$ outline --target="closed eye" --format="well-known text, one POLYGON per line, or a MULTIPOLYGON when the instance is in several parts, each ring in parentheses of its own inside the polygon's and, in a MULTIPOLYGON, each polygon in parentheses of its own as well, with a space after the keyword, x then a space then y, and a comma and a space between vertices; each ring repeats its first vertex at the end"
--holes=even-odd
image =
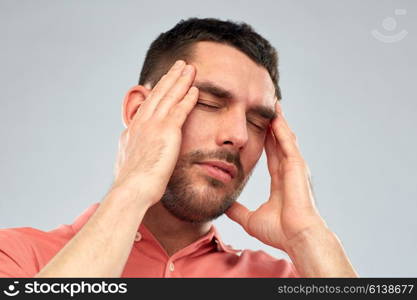
MULTIPOLYGON (((198 105, 203 107, 206 109, 213 110, 217 110, 222 108, 219 106, 214 105, 198 101, 197 104, 198 105)), ((257 123, 250 120, 246 121, 256 129, 254 130, 256 130, 261 133, 262 131, 263 133, 266 129, 266 127, 262 125, 257 124, 257 123)))
POLYGON ((197 102, 197 104, 202 106, 205 107, 212 109, 218 109, 221 107, 216 106, 201 102, 197 102))
POLYGON ((249 123, 255 127, 256 127, 257 130, 263 131, 266 129, 262 126, 260 126, 252 122, 248 121, 249 123))

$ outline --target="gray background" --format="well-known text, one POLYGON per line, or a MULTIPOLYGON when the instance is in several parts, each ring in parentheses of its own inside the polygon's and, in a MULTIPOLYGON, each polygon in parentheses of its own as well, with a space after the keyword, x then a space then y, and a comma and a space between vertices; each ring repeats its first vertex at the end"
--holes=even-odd
MULTIPOLYGON (((64 223, 69 223, 92 203, 100 201, 110 187, 119 134, 122 130, 121 105, 125 92, 136 83, 145 52, 156 35, 170 28, 180 19, 195 16, 247 21, 274 44, 280 52, 283 99, 283 107, 290 124, 298 136, 303 153, 311 169, 319 210, 332 229, 337 233, 359 274, 364 277, 417 276, 417 203, 416 115, 417 43, 417 5, 415 1, 137 1, 5 1, 0 2, 0 138, 1 142, 0 153, 0 228, 28 226, 48 230, 64 223), (408 32, 406 37, 394 43, 386 43, 375 38, 371 33, 375 28, 382 34, 394 36, 403 30, 408 32), (395 9, 406 9, 406 15, 395 15, 395 9)), ((225 242, 237 248, 263 249, 276 257, 286 257, 283 252, 266 246, 249 236, 225 216, 216 221, 225 242)), ((263 156, 240 200, 250 208, 255 208, 268 198, 269 179, 263 156)))

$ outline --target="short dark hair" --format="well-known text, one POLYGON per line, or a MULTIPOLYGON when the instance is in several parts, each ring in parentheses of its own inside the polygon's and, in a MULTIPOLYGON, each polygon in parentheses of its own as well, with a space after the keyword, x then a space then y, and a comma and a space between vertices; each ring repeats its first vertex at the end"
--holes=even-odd
POLYGON ((264 67, 269 73, 275 87, 275 93, 278 99, 281 100, 281 93, 279 85, 278 58, 277 50, 264 38, 253 30, 251 26, 242 22, 224 21, 212 18, 190 18, 186 20, 182 20, 171 29, 160 34, 152 43, 146 54, 139 80, 140 85, 148 83, 153 87, 162 76, 176 60, 181 59, 186 60, 192 57, 191 49, 194 44, 200 41, 211 41, 232 46, 245 54, 257 64, 264 67))

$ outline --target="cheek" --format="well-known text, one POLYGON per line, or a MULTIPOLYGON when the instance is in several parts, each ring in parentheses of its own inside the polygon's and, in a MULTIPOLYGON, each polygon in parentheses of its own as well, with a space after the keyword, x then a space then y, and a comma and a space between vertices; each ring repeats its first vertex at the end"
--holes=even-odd
POLYGON ((254 168, 254 167, 259 160, 263 152, 265 139, 262 137, 253 135, 253 136, 249 135, 249 140, 247 144, 245 149, 242 151, 241 156, 241 161, 246 175, 247 174, 254 168))
POLYGON ((195 150, 202 149, 202 150, 210 148, 210 141, 214 141, 213 128, 212 124, 210 124, 210 120, 207 118, 205 118, 203 123, 201 120, 202 118, 197 110, 193 110, 189 115, 182 127, 182 140, 181 149, 180 153, 183 154, 195 150))
MULTIPOLYGON (((214 116, 210 117, 208 115, 201 111, 194 109, 189 115, 182 128, 182 141, 180 154, 185 154, 191 151, 198 150, 211 150, 219 148, 216 142, 216 130, 220 120, 214 116)), ((265 137, 264 135, 259 135, 248 129, 249 138, 244 150, 240 154, 241 161, 245 174, 252 170, 262 154, 265 137)))
POLYGON ((254 145, 250 145, 246 150, 248 151, 243 151, 241 155, 241 159, 245 172, 245 174, 248 174, 254 167, 260 158, 262 154, 263 148, 255 144, 252 144, 254 145))

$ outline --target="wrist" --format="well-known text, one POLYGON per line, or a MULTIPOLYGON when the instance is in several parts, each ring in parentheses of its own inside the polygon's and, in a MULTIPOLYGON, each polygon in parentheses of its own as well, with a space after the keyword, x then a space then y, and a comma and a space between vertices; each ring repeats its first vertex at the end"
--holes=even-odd
POLYGON ((139 204, 147 209, 158 201, 160 200, 161 196, 157 195, 150 187, 151 186, 145 179, 140 176, 133 176, 124 179, 115 181, 112 186, 109 193, 111 195, 118 195, 114 198, 121 198, 125 201, 132 201, 137 204, 139 204))
POLYGON ((289 241, 287 252, 294 264, 297 270, 302 277, 357 277, 357 274, 353 268, 344 250, 340 241, 334 232, 324 225, 319 225, 305 229, 289 241))
POLYGON ((301 251, 307 247, 311 247, 317 244, 322 243, 325 241, 332 241, 335 237, 334 233, 324 224, 317 224, 319 225, 312 226, 304 229, 291 238, 287 243, 286 252, 290 255, 295 255, 299 251, 301 251))

